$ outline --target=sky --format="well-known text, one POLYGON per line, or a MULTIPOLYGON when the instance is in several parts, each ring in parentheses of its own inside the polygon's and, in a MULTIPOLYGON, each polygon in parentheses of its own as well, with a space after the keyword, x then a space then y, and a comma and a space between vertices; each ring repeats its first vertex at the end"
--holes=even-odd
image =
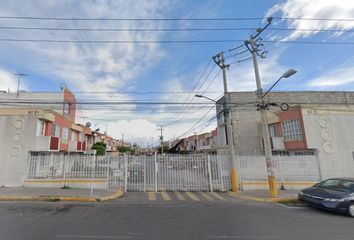
POLYGON ((223 51, 227 57, 226 62, 230 67, 227 71, 228 91, 255 91, 256 87, 252 62, 244 45, 232 51, 228 51, 239 46, 257 29, 265 25, 267 17, 275 17, 271 25, 262 33, 263 45, 262 50, 267 51, 267 57, 258 59, 263 88, 267 90, 288 68, 294 68, 299 72, 290 78, 281 81, 273 91, 354 91, 354 0, 287 0, 283 1, 233 0, 92 0, 14 0, 10 1, 0 0, 0 90, 17 91, 17 78, 13 73, 24 73, 28 75, 21 79, 20 90, 58 92, 63 83, 75 94, 78 101, 124 101, 130 104, 92 105, 78 104, 77 121, 81 123, 89 122, 96 127, 119 139, 124 135, 124 140, 141 145, 156 145, 158 140, 157 126, 163 125, 165 140, 206 132, 216 128, 215 107, 209 100, 195 98, 194 94, 202 94, 212 99, 219 99, 223 93, 222 75, 219 68, 212 60, 213 56, 223 51), (145 101, 190 103, 190 105, 140 104, 145 101), (220 40, 220 42, 172 42, 168 41, 205 41, 220 40), (6 17, 38 17, 43 19, 23 19, 6 17), (62 42, 33 42, 26 40, 49 40, 62 42))

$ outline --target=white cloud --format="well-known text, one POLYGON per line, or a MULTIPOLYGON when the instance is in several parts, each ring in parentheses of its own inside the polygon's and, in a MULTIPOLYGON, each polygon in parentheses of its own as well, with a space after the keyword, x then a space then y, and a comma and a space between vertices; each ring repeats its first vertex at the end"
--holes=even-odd
POLYGON ((321 76, 310 81, 309 80, 308 86, 313 87, 320 87, 321 89, 330 88, 347 84, 352 83, 354 83, 354 78, 353 74, 354 70, 354 67, 345 67, 341 68, 338 68, 325 73, 321 76))
MULTIPOLYGON (((324 18, 328 19, 332 18, 341 19, 354 19, 354 1, 348 0, 298 0, 287 0, 287 1, 277 4, 267 11, 266 16, 272 16, 279 12, 283 18, 312 18, 319 19, 324 18)), ((324 30, 328 29, 345 30, 354 29, 354 21, 332 21, 310 20, 290 19, 286 21, 290 28, 305 29, 315 29, 324 30)), ((315 32, 295 31, 287 36, 282 38, 282 40, 294 40, 303 37, 309 37, 319 32, 315 32)), ((334 37, 341 35, 341 33, 335 33, 334 37)))
MULTIPOLYGON (((12 91, 16 91, 17 89, 18 81, 18 77, 14 75, 15 74, 3 68, 0 68, 0 90, 3 91, 8 91, 8 90, 12 91)), ((20 90, 27 90, 27 85, 26 80, 22 78, 20 82, 20 90)))
MULTIPOLYGON (((31 61, 22 62, 26 67, 44 76, 56 79, 60 82, 65 81, 70 86, 83 91, 91 91, 94 84, 96 90, 109 91, 120 89, 133 84, 135 78, 162 59, 163 51, 158 44, 137 44, 129 43, 125 44, 51 43, 23 43, 14 45, 21 51, 23 55, 30 56, 31 61)), ((153 1, 62 1, 47 0, 45 4, 39 0, 31 0, 30 4, 19 1, 4 4, 0 10, 0 15, 27 16, 29 11, 34 16, 43 16, 43 13, 53 16, 73 17, 106 18, 117 18, 117 12, 120 18, 136 18, 158 17, 168 12, 172 5, 172 1, 165 1, 161 2, 153 1), (18 9, 18 5, 23 6, 18 9)), ((53 31, 27 31, 4 31, 4 38, 32 39, 79 40, 140 40, 144 39, 157 40, 161 37, 162 33, 114 32, 53 31)), ((77 28, 136 28, 140 27, 151 28, 158 27, 162 23, 154 22, 149 22, 95 21, 40 21, 40 27, 77 28)), ((38 27, 38 21, 20 21, 22 27, 38 27)), ((3 21, 4 25, 14 25, 13 21, 3 21)), ((21 64, 19 60, 15 58, 16 64, 21 64)))

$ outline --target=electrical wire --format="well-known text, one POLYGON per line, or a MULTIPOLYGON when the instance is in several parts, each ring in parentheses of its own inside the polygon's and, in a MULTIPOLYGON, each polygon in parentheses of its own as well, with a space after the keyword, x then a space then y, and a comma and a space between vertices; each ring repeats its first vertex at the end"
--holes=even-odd
MULTIPOLYGON (((153 43, 168 44, 173 43, 171 44, 190 43, 227 43, 244 42, 244 40, 236 39, 232 39, 198 40, 65 40, 43 39, 24 39, 4 38, 0 38, 0 42, 24 42, 47 43, 85 43, 108 44, 149 44, 153 43)), ((321 45, 354 45, 354 42, 339 42, 331 41, 333 42, 321 41, 296 41, 274 40, 262 40, 263 42, 270 43, 293 44, 321 45)))
MULTIPOLYGON (((235 17, 225 18, 227 17, 219 18, 77 18, 55 17, 49 17, 27 16, 0 16, 0 19, 11 19, 34 20, 45 20, 68 21, 72 20, 83 21, 256 21, 268 19, 265 17, 235 17)), ((273 17, 273 19, 278 20, 293 20, 316 21, 333 21, 350 22, 354 21, 354 18, 321 18, 299 17, 273 17)))
MULTIPOLYGON (((21 30, 56 31, 91 31, 96 32, 94 31, 103 32, 167 32, 190 31, 250 31, 255 29, 257 27, 251 27, 229 28, 130 28, 132 29, 126 28, 78 28, 80 27, 74 28, 46 27, 27 27, 5 26, 0 26, 0 29, 7 30, 21 30)), ((294 28, 269 28, 266 30, 273 31, 291 31, 314 32, 354 32, 354 29, 346 29, 348 30, 340 29, 316 29, 294 28)))

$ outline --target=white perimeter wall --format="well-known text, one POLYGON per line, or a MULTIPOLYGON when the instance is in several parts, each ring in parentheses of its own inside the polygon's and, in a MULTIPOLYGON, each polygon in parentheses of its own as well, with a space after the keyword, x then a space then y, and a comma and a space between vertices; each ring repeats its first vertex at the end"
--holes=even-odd
POLYGON ((323 178, 336 177, 354 177, 354 162, 353 158, 354 146, 354 109, 345 108, 328 110, 324 110, 307 108, 303 108, 302 111, 303 116, 308 148, 317 148, 319 156, 322 175, 323 178))
POLYGON ((0 116, 0 186, 22 186, 25 175, 28 151, 31 147, 35 135, 37 116, 0 116))

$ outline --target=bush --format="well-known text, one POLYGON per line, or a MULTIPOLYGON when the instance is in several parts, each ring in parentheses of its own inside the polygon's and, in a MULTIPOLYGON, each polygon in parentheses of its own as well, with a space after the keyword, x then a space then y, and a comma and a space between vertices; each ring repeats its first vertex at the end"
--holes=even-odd
POLYGON ((96 150, 96 155, 101 156, 101 155, 105 155, 106 153, 106 144, 102 142, 97 142, 94 144, 93 145, 91 149, 94 150, 96 150))

